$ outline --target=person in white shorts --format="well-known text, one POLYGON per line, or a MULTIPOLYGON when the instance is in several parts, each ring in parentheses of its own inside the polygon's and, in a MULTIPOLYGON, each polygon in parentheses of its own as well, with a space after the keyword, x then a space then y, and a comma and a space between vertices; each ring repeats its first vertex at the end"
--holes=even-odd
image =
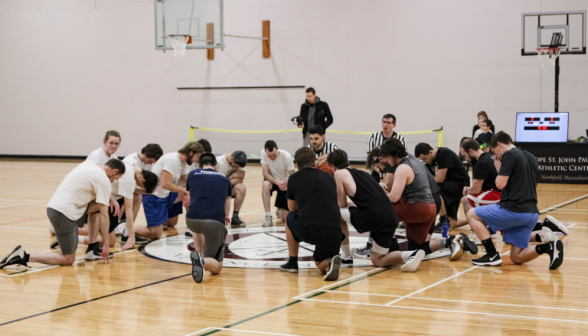
POLYGON ((216 158, 217 162, 217 166, 216 170, 228 177, 231 182, 232 188, 232 197, 234 198, 234 202, 231 223, 232 228, 244 227, 245 223, 238 216, 246 195, 246 187, 243 182, 245 177, 245 168, 247 161, 247 156, 244 151, 228 152, 216 158))
POLYGON ((294 163, 291 154, 284 150, 278 149, 276 142, 272 140, 267 140, 264 146, 264 150, 261 151, 261 161, 264 180, 262 183, 262 198, 266 215, 262 225, 265 227, 273 225, 273 221, 270 204, 271 195, 275 190, 277 193, 275 204, 277 209, 276 213, 281 219, 283 223, 286 223, 286 218, 288 214, 287 189, 287 183, 289 176, 295 172, 294 163))
MULTIPOLYGON (((122 176, 125 171, 125 167, 121 160, 111 159, 103 165, 97 165, 91 162, 85 162, 79 165, 66 176, 47 205, 47 215, 55 231, 62 253, 47 253, 29 254, 19 245, 0 262, 0 268, 10 265, 18 265, 27 266, 27 262, 37 262, 50 265, 72 265, 75 260, 75 254, 78 243, 78 226, 84 223, 88 213, 99 211, 99 221, 100 231, 105 248, 101 251, 97 242, 88 246, 85 257, 88 261, 102 258, 108 264, 110 255, 108 248, 109 244, 108 230, 109 226, 108 207, 110 203, 111 183, 122 176)), ((91 238, 94 242, 97 238, 98 228, 92 225, 90 228, 91 238)))
POLYGON ((163 223, 169 223, 168 219, 172 218, 182 213, 182 202, 175 204, 177 198, 182 199, 184 204, 189 204, 189 194, 184 187, 178 186, 180 179, 186 181, 186 167, 197 161, 204 150, 201 144, 195 141, 190 141, 184 145, 184 147, 175 153, 169 153, 162 156, 152 168, 152 172, 156 174, 160 183, 153 195, 144 195, 142 201, 147 223, 147 227, 136 228, 135 232, 139 234, 139 236, 150 239, 159 239, 163 232, 163 223))

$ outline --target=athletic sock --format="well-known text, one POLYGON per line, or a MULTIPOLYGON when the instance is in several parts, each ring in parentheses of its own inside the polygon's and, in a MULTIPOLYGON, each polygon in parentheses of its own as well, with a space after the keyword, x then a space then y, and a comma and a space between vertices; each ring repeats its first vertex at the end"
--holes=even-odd
POLYGON ((86 236, 80 236, 82 235, 78 236, 78 241, 79 243, 83 243, 86 236))
POLYGON ((542 242, 541 237, 539 234, 536 234, 535 239, 536 242, 542 242))
POLYGON ((402 259, 403 261, 407 261, 409 258, 415 251, 404 251, 402 252, 401 253, 402 259))
POLYGON ((266 217, 271 217, 271 215, 272 217, 271 212, 266 212, 266 216, 265 214, 266 217))
POLYGON ((544 243, 546 244, 542 244, 536 245, 536 252, 540 255, 544 254, 549 252, 549 243, 544 243))
POLYGON ((425 254, 429 254, 433 252, 432 251, 430 247, 430 241, 425 242, 422 246, 421 244, 420 249, 424 250, 425 254))
POLYGON ((29 261, 30 256, 31 255, 25 252, 24 255, 23 261, 26 263, 29 261))
POLYGON ((291 257, 293 256, 290 256, 288 262, 288 263, 293 265, 297 265, 297 261, 298 257, 297 256, 291 257))
POLYGON ((368 240, 368 243, 371 245, 374 241, 372 237, 370 236, 368 240))
POLYGON ((449 248, 451 244, 452 240, 453 239, 447 238, 441 238, 440 244, 441 243, 445 248, 449 248))
POLYGON ((498 253, 497 252, 491 238, 488 238, 488 239, 481 241, 486 250, 487 254, 491 256, 493 256, 498 253))
POLYGON ((346 245, 341 245, 342 254, 341 255, 342 259, 350 259, 352 258, 351 254, 350 245, 348 244, 346 245))
POLYGON ((542 230, 543 222, 537 222, 533 230, 534 231, 538 231, 542 230))
POLYGON ((233 211, 233 215, 231 216, 235 217, 238 217, 239 212, 237 211, 233 211))
POLYGON ((93 250, 97 247, 99 247, 99 243, 98 242, 94 242, 96 243, 88 244, 88 246, 86 252, 93 250))

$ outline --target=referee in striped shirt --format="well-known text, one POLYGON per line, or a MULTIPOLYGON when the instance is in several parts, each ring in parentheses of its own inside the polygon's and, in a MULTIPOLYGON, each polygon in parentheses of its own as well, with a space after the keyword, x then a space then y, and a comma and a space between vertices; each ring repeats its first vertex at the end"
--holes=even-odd
POLYGON ((338 149, 337 145, 333 143, 325 141, 325 132, 321 126, 315 125, 310 128, 309 133, 310 145, 307 146, 313 149, 315 153, 317 161, 317 167, 321 165, 327 160, 328 154, 337 149, 338 149))

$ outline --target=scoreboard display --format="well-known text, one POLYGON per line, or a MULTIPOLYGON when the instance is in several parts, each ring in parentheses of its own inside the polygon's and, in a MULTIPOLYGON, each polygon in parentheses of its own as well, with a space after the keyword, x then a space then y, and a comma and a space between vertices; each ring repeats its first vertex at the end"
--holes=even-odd
POLYGON ((519 112, 517 113, 515 142, 567 142, 568 138, 568 128, 569 112, 519 112))

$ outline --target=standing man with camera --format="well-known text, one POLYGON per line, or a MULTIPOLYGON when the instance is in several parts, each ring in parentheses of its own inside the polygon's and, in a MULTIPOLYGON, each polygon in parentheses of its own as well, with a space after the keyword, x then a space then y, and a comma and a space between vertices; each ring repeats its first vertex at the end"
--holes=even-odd
POLYGON ((306 98, 305 103, 302 103, 299 117, 301 118, 297 127, 302 128, 303 140, 303 146, 307 148, 310 144, 309 133, 310 128, 314 126, 320 126, 326 132, 327 128, 333 123, 333 118, 329 107, 327 103, 320 100, 320 98, 316 96, 316 92, 314 88, 310 87, 306 89, 306 98))

